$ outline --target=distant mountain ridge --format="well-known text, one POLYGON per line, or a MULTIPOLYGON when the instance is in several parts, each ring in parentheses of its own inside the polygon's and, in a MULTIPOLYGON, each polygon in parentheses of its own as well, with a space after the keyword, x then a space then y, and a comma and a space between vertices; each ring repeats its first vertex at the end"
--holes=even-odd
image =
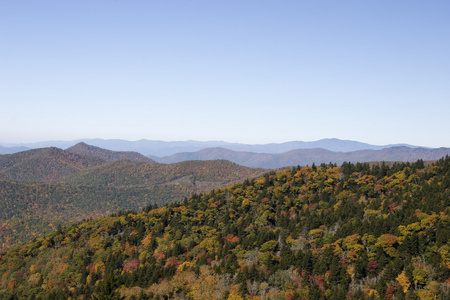
POLYGON ((155 162, 167 164, 193 160, 227 160, 246 167, 271 169, 290 166, 318 164, 331 162, 338 164, 345 162, 394 161, 414 161, 418 159, 429 160, 436 160, 450 153, 450 148, 430 148, 399 144, 395 145, 377 146, 355 141, 332 139, 324 139, 313 142, 306 142, 296 141, 277 144, 276 143, 260 145, 235 144, 217 141, 205 142, 192 141, 176 142, 170 142, 142 140, 133 142, 121 140, 108 140, 94 139, 87 143, 78 141, 66 142, 46 142, 35 144, 40 146, 46 143, 55 143, 61 145, 67 145, 77 142, 76 144, 68 147, 68 152, 99 158, 107 162, 123 159, 138 162, 155 162), (155 154, 143 155, 150 152, 155 154), (155 155, 158 154, 170 153, 163 155, 155 155))
POLYGON ((24 147, 25 146, 13 147, 9 147, 1 146, 0 144, 0 154, 11 154, 28 150, 30 150, 30 148, 24 147))
POLYGON ((162 157, 172 155, 177 153, 194 152, 209 148, 222 148, 242 152, 267 153, 274 154, 287 152, 291 150, 321 148, 331 151, 348 152, 362 150, 378 150, 398 146, 404 146, 412 148, 417 148, 418 146, 399 144, 379 146, 356 141, 344 140, 333 138, 329 138, 311 142, 295 141, 282 143, 254 144, 231 143, 220 141, 172 141, 170 142, 144 139, 136 141, 129 141, 117 139, 83 139, 71 141, 48 141, 35 143, 13 144, 0 143, 5 147, 24 147, 31 148, 56 147, 65 149, 73 146, 81 142, 100 148, 116 151, 132 151, 137 152, 149 157, 153 156, 162 157))
POLYGON ((274 154, 264 153, 242 152, 238 152, 222 148, 211 148, 205 149, 195 152, 190 152, 180 153, 162 158, 152 157, 155 161, 162 163, 173 163, 188 160, 206 160, 225 159, 244 166, 255 168, 267 168, 271 169, 299 165, 303 166, 308 165, 326 163, 335 163, 339 165, 345 162, 393 161, 410 162, 420 159, 427 160, 437 160, 447 155, 450 155, 450 148, 438 148, 434 149, 424 148, 411 148, 402 146, 375 150, 363 150, 348 152, 337 152, 328 150, 321 148, 292 150, 287 152, 274 154))

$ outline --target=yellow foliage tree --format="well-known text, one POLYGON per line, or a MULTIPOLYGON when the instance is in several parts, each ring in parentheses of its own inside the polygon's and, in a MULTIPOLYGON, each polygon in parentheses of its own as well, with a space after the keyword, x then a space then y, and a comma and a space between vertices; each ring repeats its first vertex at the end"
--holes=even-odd
POLYGON ((229 295, 227 299, 228 300, 245 300, 240 296, 238 295, 236 291, 232 290, 229 295))
POLYGON ((424 289, 420 289, 422 290, 417 291, 417 296, 418 296, 420 300, 431 300, 435 299, 435 297, 431 291, 424 289))
POLYGON ((404 270, 396 279, 402 287, 404 293, 406 293, 409 288, 411 284, 404 270))
POLYGON ((378 292, 374 289, 370 288, 370 286, 366 285, 363 288, 363 290, 364 294, 368 296, 369 297, 373 297, 375 299, 379 299, 380 297, 378 292))
POLYGON ((219 299, 223 297, 223 290, 219 288, 220 284, 220 280, 217 279, 205 265, 200 268, 200 274, 198 278, 193 283, 189 285, 191 289, 188 296, 195 300, 219 299))

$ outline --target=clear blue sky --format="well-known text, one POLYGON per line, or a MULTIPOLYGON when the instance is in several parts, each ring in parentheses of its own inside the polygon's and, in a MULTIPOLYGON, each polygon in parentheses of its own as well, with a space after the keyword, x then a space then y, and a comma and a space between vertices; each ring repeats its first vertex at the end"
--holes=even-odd
POLYGON ((335 0, 323 1, 208 0, 132 1, 94 0, 21 1, 5 0, 0 3, 0 142, 10 143, 52 140, 71 140, 79 138, 185 140, 221 140, 230 142, 253 143, 285 142, 294 140, 309 141, 332 137, 376 144, 405 143, 434 147, 450 147, 450 1, 335 0))

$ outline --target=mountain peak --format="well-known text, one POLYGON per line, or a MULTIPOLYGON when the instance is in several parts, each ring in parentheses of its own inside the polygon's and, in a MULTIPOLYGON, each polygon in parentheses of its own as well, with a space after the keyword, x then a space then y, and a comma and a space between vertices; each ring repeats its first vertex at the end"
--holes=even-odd
POLYGON ((84 142, 80 142, 66 149, 67 150, 71 150, 79 148, 84 148, 95 147, 90 145, 89 145, 84 142))
MULTIPOLYGON (((91 151, 107 150, 95 146, 89 145, 84 142, 80 142, 66 149, 66 151, 73 152, 71 153, 76 153, 80 151, 88 151, 93 152, 91 151)), ((86 153, 82 153, 85 154, 86 156, 86 153)), ((108 149, 107 151, 109 151, 108 149)))

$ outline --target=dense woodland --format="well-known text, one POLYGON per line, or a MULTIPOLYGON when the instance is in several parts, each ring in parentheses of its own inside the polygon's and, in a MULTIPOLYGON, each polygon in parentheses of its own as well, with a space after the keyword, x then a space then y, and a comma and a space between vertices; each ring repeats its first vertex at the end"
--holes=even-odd
POLYGON ((262 177, 192 196, 184 201, 159 208, 152 204, 140 212, 120 212, 107 217, 73 224, 23 245, 8 249, 0 254, 0 298, 9 299, 262 299, 450 299, 450 158, 446 157, 427 167, 422 161, 389 165, 350 164, 301 167, 266 174, 262 177))

